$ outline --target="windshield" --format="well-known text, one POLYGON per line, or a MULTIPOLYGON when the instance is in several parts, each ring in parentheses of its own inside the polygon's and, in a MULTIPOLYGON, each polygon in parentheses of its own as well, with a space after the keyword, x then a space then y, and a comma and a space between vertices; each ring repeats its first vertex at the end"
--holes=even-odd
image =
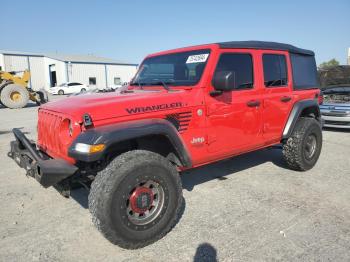
POLYGON ((200 50, 170 54, 152 57, 145 59, 131 84, 132 85, 157 85, 162 84, 174 86, 191 86, 197 84, 201 77, 208 59, 211 50, 206 49, 204 50, 200 50))

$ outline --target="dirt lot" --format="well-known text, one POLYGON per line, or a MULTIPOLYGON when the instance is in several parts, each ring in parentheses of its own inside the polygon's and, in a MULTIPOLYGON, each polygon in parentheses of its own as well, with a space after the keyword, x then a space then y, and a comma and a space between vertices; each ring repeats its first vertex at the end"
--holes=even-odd
POLYGON ((73 197, 69 199, 64 198, 52 188, 44 189, 33 179, 27 178, 19 167, 6 156, 9 143, 13 138, 10 130, 14 127, 22 127, 29 137, 36 139, 37 107, 31 106, 24 109, 14 110, 0 108, 0 261, 204 261, 249 261, 255 260, 350 261, 350 136, 348 132, 330 130, 324 131, 324 142, 321 156, 316 168, 304 173, 293 172, 285 168, 281 158, 281 150, 277 147, 248 154, 208 166, 184 173, 182 177, 185 202, 182 216, 174 229, 165 237, 151 246, 135 251, 124 250, 111 244, 93 227, 87 205, 87 192, 81 189, 73 192, 73 197))

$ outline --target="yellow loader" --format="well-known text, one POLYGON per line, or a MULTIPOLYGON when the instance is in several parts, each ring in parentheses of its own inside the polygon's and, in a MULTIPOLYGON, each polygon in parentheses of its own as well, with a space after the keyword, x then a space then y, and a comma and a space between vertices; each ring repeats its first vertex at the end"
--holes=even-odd
POLYGON ((28 82, 30 78, 30 73, 28 70, 24 70, 22 76, 15 75, 20 71, 14 72, 10 72, 0 71, 0 103, 9 108, 13 109, 18 108, 22 108, 26 106, 29 100, 35 102, 39 105, 48 102, 47 96, 48 98, 46 91, 34 91, 30 88, 28 88, 28 82))

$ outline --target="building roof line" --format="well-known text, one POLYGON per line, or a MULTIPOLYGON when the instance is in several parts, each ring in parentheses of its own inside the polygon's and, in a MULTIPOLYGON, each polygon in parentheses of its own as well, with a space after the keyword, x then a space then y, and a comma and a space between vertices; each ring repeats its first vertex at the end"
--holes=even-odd
POLYGON ((119 65, 130 65, 135 66, 139 65, 137 63, 133 63, 121 61, 114 60, 109 58, 95 56, 93 55, 70 55, 64 54, 42 53, 34 53, 26 52, 14 51, 0 50, 0 54, 16 56, 24 56, 29 57, 27 56, 40 57, 45 57, 51 59, 68 63, 73 63, 94 64, 119 65))
MULTIPOLYGON (((130 63, 124 63, 120 62, 122 63, 114 62, 115 63, 111 62, 85 62, 81 61, 83 62, 75 61, 65 61, 61 60, 66 63, 77 64, 94 64, 111 65, 125 65, 134 66, 138 66, 138 64, 130 63)), ((57 60, 59 59, 54 59, 57 60)))

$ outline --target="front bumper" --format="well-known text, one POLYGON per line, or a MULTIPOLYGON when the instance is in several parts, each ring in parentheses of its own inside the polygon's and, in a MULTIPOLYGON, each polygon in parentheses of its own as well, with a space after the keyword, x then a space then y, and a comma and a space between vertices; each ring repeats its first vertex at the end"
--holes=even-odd
POLYGON ((341 128, 350 129, 350 116, 336 116, 322 115, 322 119, 324 120, 324 127, 341 128))
POLYGON ((11 148, 8 156, 12 158, 18 165, 26 170, 28 176, 34 177, 40 184, 46 188, 54 185, 68 177, 73 175, 77 172, 78 168, 64 160, 60 159, 53 159, 48 156, 44 153, 37 149, 35 144, 29 141, 23 133, 18 129, 13 129, 13 132, 16 139, 15 141, 11 141, 10 144, 11 148))

